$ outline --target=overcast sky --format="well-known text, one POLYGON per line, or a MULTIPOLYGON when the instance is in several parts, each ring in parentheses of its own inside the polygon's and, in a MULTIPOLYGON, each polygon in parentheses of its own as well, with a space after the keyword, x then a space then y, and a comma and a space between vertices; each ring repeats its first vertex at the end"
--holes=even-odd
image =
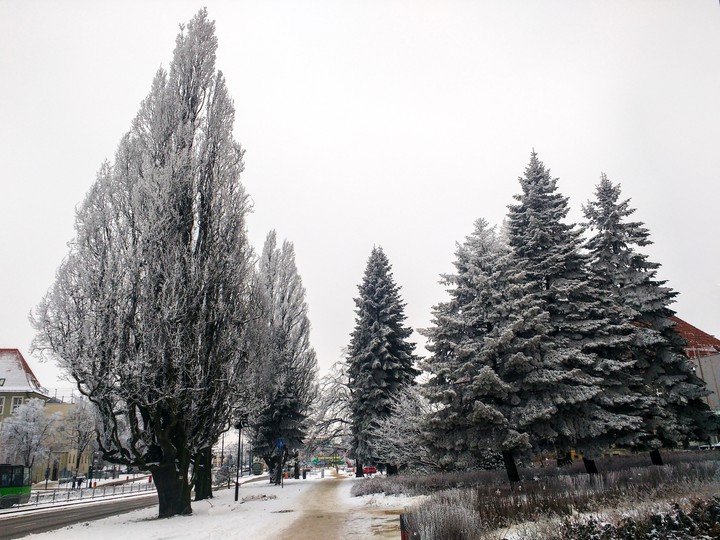
POLYGON ((602 171, 619 183, 652 234, 651 259, 662 264, 660 275, 680 294, 674 307, 680 317, 710 334, 720 334, 720 256, 717 238, 720 221, 720 6, 716 0, 339 1, 74 1, 0 0, 0 180, 3 186, 0 219, 0 348, 20 348, 46 387, 69 386, 55 381, 56 369, 29 356, 34 332, 26 317, 47 290, 73 236, 74 210, 90 187, 103 160, 112 159, 119 140, 129 128, 159 66, 169 66, 179 23, 187 22, 204 4, 216 23, 219 46, 217 66, 224 72, 237 109, 235 135, 247 151, 242 181, 255 204, 248 231, 258 252, 269 228, 295 243, 298 269, 304 280, 313 328, 311 337, 323 369, 339 359, 354 325, 354 299, 373 245, 381 245, 390 259, 412 328, 429 326, 431 306, 446 298, 438 276, 453 269, 455 243, 471 232, 475 218, 501 223, 533 148, 558 180, 560 191, 571 199, 571 221, 581 221, 581 205, 591 198, 602 171))

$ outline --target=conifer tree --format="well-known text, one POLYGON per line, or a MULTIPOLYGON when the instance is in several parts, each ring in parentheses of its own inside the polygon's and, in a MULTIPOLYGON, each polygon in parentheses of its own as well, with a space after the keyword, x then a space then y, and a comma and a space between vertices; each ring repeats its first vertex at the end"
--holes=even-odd
POLYGON ((636 415, 644 419, 646 436, 638 442, 651 449, 654 463, 662 463, 658 449, 660 445, 675 446, 686 443, 690 440, 705 440, 714 425, 709 409, 702 399, 708 393, 701 379, 697 377, 684 353, 684 340, 674 331, 674 324, 670 318, 674 313, 669 307, 677 294, 662 281, 655 279, 659 266, 638 250, 650 245, 649 232, 643 223, 629 220, 635 210, 630 207, 630 200, 621 200, 621 189, 602 174, 595 193, 596 199, 582 208, 594 234, 587 241, 593 272, 608 296, 615 298, 625 308, 625 317, 635 324, 632 344, 634 388, 645 397, 642 401, 634 403, 636 415))
POLYGON ((498 452, 507 431, 507 420, 497 407, 497 403, 507 396, 508 386, 500 380, 492 367, 481 362, 481 355, 485 338, 499 323, 498 308, 502 291, 499 262, 508 250, 499 240, 494 228, 481 218, 475 222, 474 230, 456 250, 455 273, 442 275, 441 283, 447 286, 450 299, 433 307, 433 326, 421 332, 428 338, 427 348, 432 354, 422 366, 431 376, 424 388, 430 402, 435 408, 430 411, 426 419, 426 431, 429 444, 440 466, 444 468, 457 468, 482 467, 493 452, 498 452))
POLYGON ((305 298, 305 291, 295 263, 294 245, 286 240, 281 247, 277 246, 276 233, 272 230, 267 236, 259 264, 258 281, 258 298, 261 305, 261 315, 253 324, 253 349, 250 360, 254 367, 257 407, 250 420, 250 427, 253 434, 253 448, 256 455, 262 456, 269 468, 279 474, 288 458, 303 447, 306 431, 306 421, 311 404, 317 393, 317 359, 309 339, 310 325, 305 298))
POLYGON ((394 396, 405 387, 413 384, 418 371, 414 368, 415 358, 413 353, 415 344, 407 341, 413 331, 405 325, 404 304, 401 299, 399 289, 394 281, 389 261, 381 247, 375 247, 371 252, 362 282, 359 286, 359 296, 355 299, 356 309, 356 322, 348 350, 348 386, 351 396, 352 448, 356 461, 356 475, 362 475, 362 463, 378 463, 378 455, 369 428, 390 414, 394 396))
POLYGON ((622 351, 627 348, 631 330, 619 315, 617 307, 602 300, 603 292, 595 287, 587 267, 587 258, 581 252, 581 231, 564 221, 569 211, 567 199, 558 192, 556 182, 534 151, 524 176, 520 178, 521 193, 515 197, 519 204, 511 205, 507 221, 508 242, 511 250, 506 269, 512 293, 508 294, 503 311, 509 315, 508 321, 489 342, 485 353, 501 366, 496 370, 505 382, 512 384, 509 415, 511 428, 528 434, 535 450, 555 450, 560 457, 573 447, 583 447, 591 453, 600 444, 605 444, 622 433, 638 431, 639 420, 621 410, 613 409, 604 394, 608 387, 623 385, 614 379, 627 363, 622 351))

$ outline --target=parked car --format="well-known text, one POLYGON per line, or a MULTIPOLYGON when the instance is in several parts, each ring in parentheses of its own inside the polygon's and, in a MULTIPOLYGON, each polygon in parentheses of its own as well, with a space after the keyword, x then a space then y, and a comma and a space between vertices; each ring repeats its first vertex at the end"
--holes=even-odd
POLYGON ((366 474, 373 474, 377 473, 377 471, 376 467, 364 467, 363 469, 363 473, 366 474))

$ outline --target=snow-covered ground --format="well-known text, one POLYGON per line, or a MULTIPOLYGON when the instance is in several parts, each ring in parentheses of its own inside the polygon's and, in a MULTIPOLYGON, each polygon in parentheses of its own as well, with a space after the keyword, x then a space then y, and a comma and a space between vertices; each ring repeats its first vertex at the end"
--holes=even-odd
POLYGON ((212 500, 193 503, 193 515, 157 520, 157 507, 148 508, 100 520, 75 524, 58 530, 27 536, 35 540, 92 540, 116 538, 121 535, 134 540, 157 539, 223 539, 236 538, 258 540, 282 539, 389 538, 399 538, 399 513, 412 501, 403 497, 351 497, 350 492, 353 484, 364 480, 347 477, 337 478, 328 470, 324 478, 314 476, 304 480, 285 479, 284 487, 270 485, 266 479, 243 484, 240 489, 238 502, 234 502, 234 488, 216 491, 212 500))

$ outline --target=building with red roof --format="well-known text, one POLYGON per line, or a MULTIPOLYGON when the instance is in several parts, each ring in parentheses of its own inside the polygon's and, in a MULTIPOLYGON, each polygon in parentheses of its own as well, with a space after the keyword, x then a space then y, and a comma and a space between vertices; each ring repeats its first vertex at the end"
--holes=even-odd
POLYGON ((720 340, 690 324, 674 315, 671 319, 675 324, 675 331, 688 342, 685 348, 686 354, 696 367, 696 372, 705 382, 709 391, 714 392, 705 399, 712 410, 720 414, 720 340))
POLYGON ((15 409, 29 399, 36 398, 48 401, 47 391, 40 383, 20 351, 16 349, 0 349, 0 421, 11 415, 15 409))

